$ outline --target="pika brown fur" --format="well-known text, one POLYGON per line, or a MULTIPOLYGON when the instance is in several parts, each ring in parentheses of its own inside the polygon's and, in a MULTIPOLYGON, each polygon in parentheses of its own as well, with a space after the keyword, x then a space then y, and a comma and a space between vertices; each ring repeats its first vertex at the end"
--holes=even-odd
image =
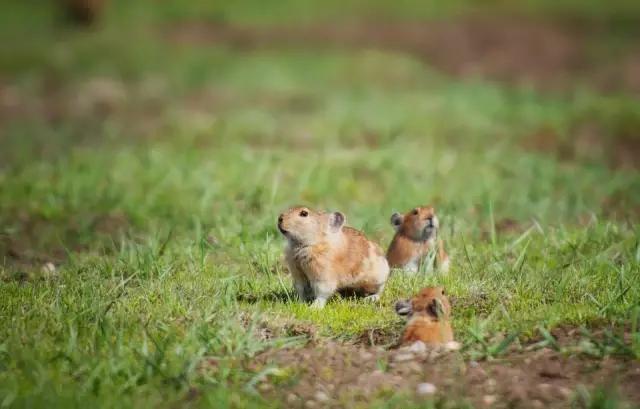
POLYGON ((391 268, 398 268, 417 273, 431 251, 436 251, 435 256, 437 266, 442 272, 447 272, 449 268, 449 257, 445 251, 443 241, 438 238, 439 226, 439 220, 432 206, 419 206, 404 214, 394 213, 390 221, 396 232, 387 252, 387 259, 391 268))
POLYGON ((341 212, 330 213, 315 211, 306 207, 294 207, 279 215, 277 227, 287 240, 285 259, 293 278, 295 289, 302 301, 313 301, 312 308, 323 308, 327 301, 336 291, 349 290, 366 295, 368 300, 378 300, 389 274, 389 267, 383 252, 379 246, 366 238, 363 233, 351 227, 345 226, 346 218, 341 212))
POLYGON ((409 320, 404 331, 401 342, 405 344, 421 341, 430 345, 440 345, 453 341, 453 332, 450 321, 451 307, 448 299, 442 287, 428 287, 423 289, 415 296, 410 300, 404 300, 396 302, 396 312, 400 315, 409 317, 409 320))

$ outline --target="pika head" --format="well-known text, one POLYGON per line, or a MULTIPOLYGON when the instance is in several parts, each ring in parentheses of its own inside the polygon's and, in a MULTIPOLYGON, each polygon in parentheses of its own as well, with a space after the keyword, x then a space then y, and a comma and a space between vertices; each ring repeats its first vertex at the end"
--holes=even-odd
POLYGON ((415 208, 403 215, 395 212, 391 217, 391 223, 395 230, 400 233, 413 240, 420 241, 426 241, 435 236, 440 223, 435 213, 435 209, 431 206, 421 206, 415 208))
POLYGON ((441 320, 448 320, 451 308, 447 297, 445 291, 442 287, 426 287, 410 300, 401 300, 396 303, 395 308, 397 314, 402 316, 411 317, 415 315, 426 316, 436 321, 441 320))
POLYGON ((280 232, 291 242, 299 244, 308 245, 313 244, 332 235, 340 233, 346 221, 345 215, 340 212, 327 213, 315 211, 305 207, 293 207, 279 215, 277 225, 280 232))

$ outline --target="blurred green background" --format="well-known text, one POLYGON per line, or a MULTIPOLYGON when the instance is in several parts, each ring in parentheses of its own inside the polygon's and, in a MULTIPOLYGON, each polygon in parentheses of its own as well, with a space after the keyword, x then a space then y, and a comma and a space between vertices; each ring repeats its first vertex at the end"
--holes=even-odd
POLYGON ((485 344, 477 339, 513 330, 529 341, 540 327, 634 328, 632 345, 613 350, 637 358, 640 354, 637 325, 640 284, 638 220, 640 213, 640 2, 636 1, 244 1, 107 1, 88 22, 84 11, 72 18, 66 3, 40 0, 4 1, 0 4, 0 393, 3 405, 24 407, 84 405, 161 407, 184 403, 182 397, 192 387, 203 388, 201 405, 223 402, 241 407, 253 402, 241 390, 254 376, 242 363, 259 351, 275 347, 246 330, 246 314, 311 323, 323 336, 353 341, 371 329, 393 339, 403 324, 393 314, 392 303, 427 284, 443 284, 460 300, 454 322, 459 337, 471 351, 485 344), (453 260, 451 275, 408 279, 395 275, 380 305, 364 305, 357 300, 337 299, 320 316, 292 299, 291 284, 279 259, 283 243, 274 225, 278 212, 295 203, 345 212, 348 221, 385 247, 391 238, 390 213, 434 203, 443 223, 443 236, 453 260), (225 370, 204 376, 197 365, 208 356, 221 357, 225 370))

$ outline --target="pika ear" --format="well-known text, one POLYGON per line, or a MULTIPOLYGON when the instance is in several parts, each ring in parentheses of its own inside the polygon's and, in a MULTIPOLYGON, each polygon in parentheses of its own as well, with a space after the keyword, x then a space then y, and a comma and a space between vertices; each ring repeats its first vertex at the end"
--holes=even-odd
POLYGON ((335 231, 339 231, 345 223, 346 219, 345 215, 343 213, 339 212, 335 212, 330 215, 329 225, 330 224, 331 229, 335 231))
POLYGON ((393 226, 394 230, 398 231, 403 222, 404 218, 404 216, 396 212, 391 215, 390 221, 392 226, 393 226))
POLYGON ((434 316, 436 318, 440 319, 444 318, 446 311, 445 313, 444 307, 441 302, 441 301, 436 298, 437 299, 433 299, 431 303, 427 306, 427 309, 430 315, 434 316))
POLYGON ((410 300, 400 300, 396 302, 395 306, 395 310, 398 315, 402 316, 406 316, 411 314, 412 312, 412 305, 410 300))

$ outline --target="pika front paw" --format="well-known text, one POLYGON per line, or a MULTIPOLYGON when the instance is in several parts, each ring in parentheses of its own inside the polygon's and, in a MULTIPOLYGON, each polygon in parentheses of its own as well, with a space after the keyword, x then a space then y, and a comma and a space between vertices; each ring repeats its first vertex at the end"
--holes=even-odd
POLYGON ((310 308, 318 310, 324 308, 326 304, 326 299, 318 298, 314 300, 310 306, 310 308))

